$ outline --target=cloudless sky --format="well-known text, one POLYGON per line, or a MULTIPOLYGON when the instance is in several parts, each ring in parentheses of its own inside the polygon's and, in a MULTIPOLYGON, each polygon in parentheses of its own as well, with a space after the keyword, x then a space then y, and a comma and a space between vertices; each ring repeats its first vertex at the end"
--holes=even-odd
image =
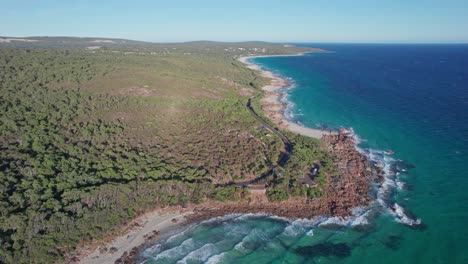
POLYGON ((66 36, 123 38, 159 42, 175 42, 197 40, 240 41, 255 40, 287 42, 443 42, 468 43, 468 0, 298 0, 152 0, 127 0, 0 0, 0 36, 66 36))

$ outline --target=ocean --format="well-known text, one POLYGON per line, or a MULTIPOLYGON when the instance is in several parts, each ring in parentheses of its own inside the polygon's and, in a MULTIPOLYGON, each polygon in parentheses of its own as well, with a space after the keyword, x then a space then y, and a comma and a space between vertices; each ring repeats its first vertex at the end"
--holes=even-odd
POLYGON ((302 56, 254 58, 253 62, 289 80, 294 87, 285 90, 288 107, 286 113, 289 118, 308 127, 351 128, 359 143, 359 149, 386 169, 387 176, 383 186, 376 186, 376 209, 357 219, 342 221, 320 217, 309 220, 292 220, 266 215, 232 215, 208 220, 174 232, 143 252, 144 263, 373 263, 468 263, 468 174, 465 167, 468 163, 468 45, 300 44, 329 50, 334 53, 312 53, 302 56))

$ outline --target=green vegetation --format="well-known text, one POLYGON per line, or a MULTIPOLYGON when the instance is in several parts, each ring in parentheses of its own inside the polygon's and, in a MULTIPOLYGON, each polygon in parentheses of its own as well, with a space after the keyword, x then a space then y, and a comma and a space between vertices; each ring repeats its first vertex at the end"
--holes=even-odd
MULTIPOLYGON (((255 178, 276 162, 283 143, 268 131, 257 129, 258 123, 244 106, 246 99, 259 91, 254 89, 266 82, 241 65, 234 57, 246 52, 235 47, 251 46, 268 49, 267 53, 298 52, 299 48, 285 48, 279 45, 259 43, 242 44, 198 43, 167 45, 132 42, 105 44, 97 50, 85 50, 86 46, 99 45, 87 39, 39 39, 39 42, 10 44, 0 47, 0 263, 23 263, 28 262, 49 263, 59 261, 81 241, 101 237, 142 212, 151 208, 201 202, 207 198, 228 201, 241 199, 248 190, 233 186, 221 187, 215 184, 255 178)), ((309 189, 300 185, 296 179, 316 160, 327 163, 328 158, 319 150, 317 141, 289 134, 295 146, 290 160, 281 172, 284 177, 272 179, 268 192, 270 199, 279 200, 296 195, 322 195, 325 182, 323 173, 317 178, 318 187, 309 189)))
POLYGON ((323 196, 326 192, 326 175, 334 173, 334 164, 331 155, 323 150, 320 146, 321 142, 316 139, 305 137, 291 133, 286 133, 294 146, 290 158, 284 167, 278 169, 276 173, 281 175, 276 177, 268 183, 267 194, 272 201, 285 200, 292 196, 306 196, 310 198, 315 198, 323 196), (318 175, 312 177, 315 185, 307 187, 301 183, 300 179, 311 176, 314 168, 314 163, 319 165, 318 175))

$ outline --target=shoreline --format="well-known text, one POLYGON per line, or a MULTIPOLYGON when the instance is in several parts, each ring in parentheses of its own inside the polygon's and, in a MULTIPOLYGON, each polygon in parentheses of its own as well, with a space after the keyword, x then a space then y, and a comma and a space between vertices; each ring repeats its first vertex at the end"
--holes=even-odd
MULTIPOLYGON (((118 228, 117 232, 100 241, 94 241, 78 248, 67 263, 126 263, 133 260, 151 243, 156 241, 166 234, 185 225, 216 217, 232 214, 265 214, 274 215, 291 219, 306 218, 322 215, 343 217, 350 216, 350 208, 363 205, 369 205, 366 183, 370 176, 363 168, 370 166, 355 149, 353 139, 346 136, 341 132, 332 132, 304 127, 287 119, 284 114, 286 103, 280 101, 286 94, 277 90, 291 86, 285 79, 275 76, 273 72, 260 69, 258 65, 248 62, 250 58, 271 56, 248 56, 238 58, 249 68, 260 72, 262 76, 271 79, 271 83, 261 88, 265 94, 261 100, 261 104, 266 117, 285 130, 305 136, 322 140, 332 146, 336 144, 341 146, 337 152, 343 151, 347 156, 341 158, 348 161, 352 160, 357 164, 361 164, 353 177, 350 173, 345 175, 343 182, 352 183, 353 191, 344 197, 343 193, 338 193, 339 186, 327 189, 327 195, 331 198, 311 201, 305 198, 296 197, 283 201, 273 203, 265 199, 265 190, 251 190, 250 198, 245 201, 223 203, 209 200, 197 205, 189 205, 186 209, 179 206, 162 209, 154 209, 134 219, 124 226, 118 228)), ((293 55, 271 55, 274 56, 300 56, 304 53, 293 55)))
POLYGON ((186 216, 193 214, 193 207, 185 208, 177 206, 162 209, 158 208, 139 216, 120 228, 118 228, 117 235, 110 235, 102 240, 92 242, 83 246, 79 246, 72 256, 65 263, 99 264, 104 263, 113 263, 136 251, 145 246, 146 244, 159 238, 161 234, 164 234, 179 228, 188 223, 186 216))
POLYGON ((287 55, 269 55, 249 56, 245 56, 238 58, 238 60, 248 66, 247 68, 260 72, 260 75, 271 80, 269 84, 262 87, 264 94, 263 98, 261 100, 261 104, 265 114, 268 118, 281 128, 294 133, 313 138, 320 139, 324 136, 331 135, 336 135, 337 133, 333 131, 327 131, 319 129, 306 127, 290 120, 285 115, 287 104, 281 100, 287 96, 285 92, 279 91, 282 89, 292 89, 291 84, 289 83, 283 78, 277 76, 271 71, 264 70, 258 65, 249 61, 249 59, 267 57, 283 57, 302 56, 306 53, 297 53, 299 54, 287 55))

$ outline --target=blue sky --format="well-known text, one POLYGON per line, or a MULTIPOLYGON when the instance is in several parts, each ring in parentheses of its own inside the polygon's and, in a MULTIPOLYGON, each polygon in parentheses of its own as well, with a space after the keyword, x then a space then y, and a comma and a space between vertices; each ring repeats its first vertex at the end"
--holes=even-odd
POLYGON ((254 40, 285 42, 417 42, 445 42, 468 43, 468 0, 403 0, 361 0, 289 0, 248 0, 217 0, 167 0, 163 1, 155 0, 112 1, 98 0, 0 0, 0 36, 64 36, 124 38, 160 42, 175 42, 197 40, 239 41, 254 40))

